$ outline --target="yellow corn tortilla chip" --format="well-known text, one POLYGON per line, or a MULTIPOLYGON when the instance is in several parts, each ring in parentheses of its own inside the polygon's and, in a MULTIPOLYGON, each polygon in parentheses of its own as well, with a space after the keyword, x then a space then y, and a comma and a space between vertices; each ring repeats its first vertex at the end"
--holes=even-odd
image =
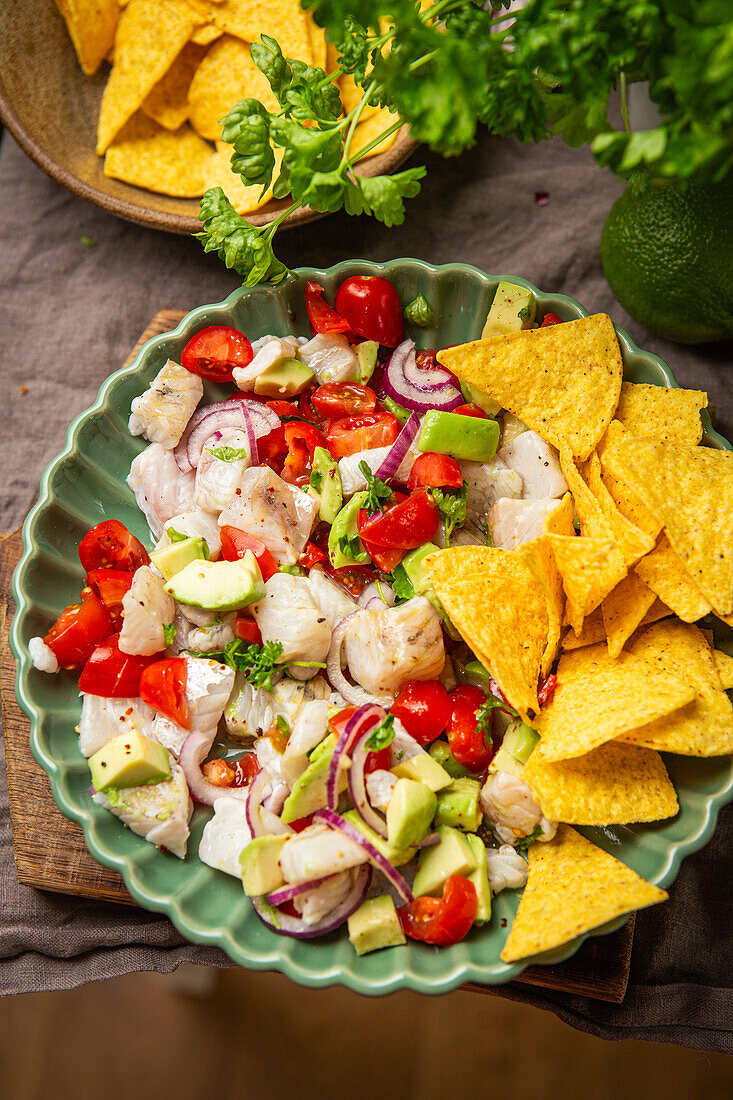
POLYGON ((208 172, 215 152, 186 124, 174 132, 165 129, 139 111, 126 125, 107 150, 104 163, 104 172, 106 176, 161 193, 179 197, 199 197, 208 187, 208 172))
POLYGON ((541 676, 546 676, 551 670, 559 649, 562 632, 564 604, 564 595, 562 580, 555 564, 553 552, 547 538, 542 536, 521 545, 515 552, 528 566, 542 587, 545 596, 548 622, 547 639, 541 661, 541 676))
POLYGON ((216 152, 212 157, 211 165, 207 171, 207 187, 222 186, 237 212, 244 215, 260 209, 271 200, 274 182, 277 178, 284 150, 280 148, 275 148, 275 168, 273 172, 273 181, 264 193, 261 185, 245 185, 239 176, 233 174, 230 166, 232 146, 223 142, 216 142, 216 152))
POLYGON ((547 535, 563 585, 567 601, 569 620, 577 636, 581 633, 584 619, 600 605, 603 600, 627 574, 626 566, 616 545, 611 539, 570 536, 547 535))
POLYGON ((533 844, 529 851, 529 875, 517 912, 501 955, 502 961, 511 962, 555 948, 621 915, 666 900, 667 893, 643 879, 631 869, 566 825, 561 824, 554 839, 550 842, 533 844))
POLYGON ((626 480, 645 496, 648 505, 664 525, 671 545, 680 557, 691 578, 720 615, 730 615, 733 610, 733 452, 703 447, 688 448, 665 443, 655 443, 629 438, 618 445, 618 457, 626 480))
POLYGON ((220 121, 241 100, 248 97, 260 100, 268 110, 278 111, 278 103, 266 78, 251 59, 249 45, 238 38, 226 34, 212 46, 196 70, 188 91, 189 118, 192 126, 203 137, 212 141, 221 140, 222 133, 220 121))
POLYGON ((509 702, 528 723, 530 714, 538 711, 537 689, 548 633, 546 596, 542 586, 522 559, 512 551, 483 547, 458 547, 434 553, 425 559, 424 566, 437 595, 454 625, 495 679, 509 702), (475 566, 469 573, 462 564, 467 560, 476 561, 475 566), (480 551, 480 555, 463 556, 462 550, 480 551))
POLYGON ((584 619, 581 633, 577 635, 572 628, 567 631, 562 642, 562 648, 569 651, 606 640, 605 624, 603 619, 602 606, 597 609, 584 619))
POLYGON ((624 733, 619 739, 627 743, 683 755, 704 757, 724 755, 733 752, 733 706, 722 685, 711 648, 701 631, 693 625, 668 619, 647 628, 630 646, 632 654, 689 684, 695 693, 691 702, 673 713, 624 733))
POLYGON ((724 690, 728 690, 733 689, 733 657, 721 650, 715 649, 713 653, 714 664, 724 690))
POLYGON ((327 46, 325 32, 322 28, 317 25, 310 12, 305 12, 307 34, 309 43, 311 58, 311 64, 326 71, 327 59, 327 46))
POLYGON ((633 653, 625 651, 615 658, 610 658, 605 642, 562 654, 557 671, 558 684, 554 695, 535 720, 534 725, 541 738, 542 756, 547 761, 562 760, 580 756, 615 738, 673 712, 692 700, 696 691, 689 682, 682 681, 674 670, 669 671, 645 660, 633 653))
POLYGON ((660 755, 653 751, 613 742, 609 742, 580 757, 565 761, 549 762, 544 759, 540 745, 531 755, 522 772, 522 779, 530 786, 543 813, 548 819, 578 825, 603 826, 661 820, 674 816, 679 808, 676 794, 660 755))
POLYGON ((614 461, 617 445, 624 439, 629 437, 622 424, 617 420, 612 420, 606 433, 598 446, 597 451, 601 460, 603 481, 620 512, 637 528, 656 539, 662 528, 662 524, 650 510, 645 502, 644 497, 626 483, 619 470, 618 463, 614 461))
POLYGON ((691 578, 679 556, 671 545, 666 535, 663 535, 654 550, 639 561, 634 570, 666 605, 681 619, 686 622, 694 622, 712 611, 712 606, 691 578))
POLYGON ((149 93, 142 105, 142 111, 160 125, 169 130, 177 130, 188 119, 188 91, 194 74, 206 52, 206 48, 191 41, 186 44, 167 72, 149 93))
POLYGON ((587 458, 607 429, 618 403, 622 377, 622 360, 613 325, 604 313, 562 324, 512 333, 505 336, 481 340, 440 351, 437 359, 459 377, 483 390, 559 450, 565 449, 581 459, 587 458))
POLYGON ((626 642, 639 626, 654 603, 656 598, 655 594, 636 573, 632 572, 623 579, 603 601, 601 608, 607 640, 609 655, 615 658, 622 650, 626 642))
POLYGON ((623 382, 616 418, 633 435, 655 441, 673 443, 686 446, 695 446, 700 442, 703 432, 700 411, 708 406, 707 394, 703 391, 623 382))
MULTIPOLYGON (((365 118, 362 116, 354 131, 350 149, 351 154, 358 154, 364 149, 384 131, 398 121, 400 117, 385 108, 380 108, 365 118)), ((370 150, 368 156, 374 156, 386 152, 396 142, 399 131, 396 130, 370 150)))
POLYGON ((56 0, 56 5, 64 19, 81 67, 88 76, 94 74, 114 46, 115 34, 120 14, 118 0, 56 0))
POLYGON ((601 509, 605 522, 620 550, 628 568, 634 565, 637 561, 654 548, 655 539, 636 526, 621 513, 602 479, 601 464, 598 454, 594 452, 588 461, 586 468, 587 484, 601 509))
POLYGON ((191 39, 192 42, 200 45, 208 45, 220 37, 224 33, 221 29, 209 24, 194 30, 191 39))
POLYGON ((165 75, 190 37, 196 23, 192 10, 181 0, 129 0, 127 7, 121 12, 115 42, 113 67, 103 94, 98 125, 97 153, 102 156, 115 136, 138 109, 151 91, 165 75))
POLYGON ((312 57, 306 17, 297 0, 277 0, 277 5, 268 0, 188 0, 189 6, 198 14, 199 22, 215 26, 226 34, 235 36, 248 43, 259 41, 262 33, 270 35, 278 41, 284 56, 299 59, 311 64, 312 57))
POLYGON ((575 532, 574 523, 574 511, 572 495, 568 492, 561 499, 557 507, 548 513, 543 523, 543 534, 551 534, 573 536, 575 532))

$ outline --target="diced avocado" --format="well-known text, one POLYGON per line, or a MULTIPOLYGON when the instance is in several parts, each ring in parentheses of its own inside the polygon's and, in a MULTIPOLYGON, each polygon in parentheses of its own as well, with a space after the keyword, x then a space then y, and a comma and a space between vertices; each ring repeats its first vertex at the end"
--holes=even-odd
POLYGON ((476 404, 482 409, 491 417, 495 417, 500 412, 502 407, 500 403, 472 384, 461 380, 460 385, 465 402, 469 404, 476 404))
POLYGON ((427 833, 436 812, 437 800, 435 793, 424 784, 410 779, 400 778, 396 784, 388 805, 386 815, 389 843, 398 848, 405 848, 419 843, 427 833))
POLYGON ((534 294, 529 290, 521 286, 507 282, 500 282, 498 286, 482 332, 482 338, 487 338, 505 335, 509 333, 532 327, 536 313, 537 304, 534 294))
POLYGON ((501 748, 505 750, 521 765, 526 763, 539 740, 539 735, 530 727, 519 720, 515 720, 509 727, 505 733, 501 748))
POLYGON ((455 458, 483 462, 490 458, 495 454, 499 439, 499 425, 495 420, 463 416, 459 414, 433 409, 425 414, 417 442, 419 452, 432 451, 447 454, 455 458))
POLYGON ((364 341, 357 346, 356 351, 358 370, 358 382, 364 384, 368 382, 372 375, 376 366, 379 347, 378 343, 371 341, 364 341))
POLYGON ((449 825, 472 833, 478 829, 483 815, 479 804, 480 782, 472 778, 464 777, 454 779, 450 786, 440 791, 437 797, 437 808, 434 821, 435 826, 449 825))
POLYGON ((524 765, 520 763, 505 749, 501 747, 492 759, 489 770, 492 774, 497 771, 503 771, 520 778, 524 765))
POLYGON ((369 557, 359 540, 358 545, 357 558, 351 557, 344 553, 341 544, 342 539, 349 541, 358 538, 358 513, 367 494, 363 491, 354 494, 351 498, 340 510, 334 520, 329 534, 328 545, 329 558, 333 567, 338 568, 353 566, 356 559, 360 563, 369 562, 369 557))
POLYGON ((191 562, 198 560, 209 560, 208 546, 202 537, 192 537, 173 544, 165 548, 153 551, 150 556, 152 562, 162 575, 165 580, 169 580, 191 562))
POLYGON ((157 783, 171 779, 169 753, 163 746, 135 730, 115 736, 88 759, 91 774, 92 784, 97 791, 103 792, 113 788, 126 788, 157 783))
POLYGON ((507 445, 514 441, 518 436, 529 430, 526 424, 509 412, 505 411, 502 417, 503 423, 501 438, 501 443, 502 447, 507 445))
POLYGON ((436 740, 430 746, 428 751, 431 757, 444 768, 448 775, 455 779, 458 778, 468 777, 472 774, 456 761, 448 744, 444 741, 436 740))
POLYGON ((439 551, 439 547, 430 541, 406 554, 401 563, 409 580, 412 584, 416 595, 425 595, 429 589, 432 593, 432 584, 423 567, 424 560, 429 554, 439 551))
POLYGON ((312 763, 316 762, 324 756, 330 757, 336 744, 338 739, 335 733, 331 732, 317 745, 312 750, 309 754, 309 758, 312 763))
POLYGON ((397 420, 405 424, 411 415, 410 410, 406 409, 398 404, 390 396, 385 396, 383 399, 383 403, 388 412, 395 416, 397 420))
POLYGON ((489 692, 490 687, 491 677, 489 672, 481 662, 477 661, 469 661, 464 667, 465 674, 469 682, 473 683, 489 692))
POLYGON ((278 572, 287 574, 293 576, 306 576, 307 574, 305 569, 297 563, 293 564, 285 563, 278 563, 278 572))
POLYGON ((294 358, 289 358, 279 361, 267 367, 259 374, 254 383, 254 390, 256 394, 272 398, 286 398, 294 396, 306 389, 315 376, 314 371, 305 364, 294 358))
POLYGON ((474 834, 469 834, 466 838, 478 862, 477 869, 467 876, 474 885, 476 889, 478 901, 478 906, 474 924, 482 924, 488 922, 491 917, 491 893, 488 879, 486 851, 484 843, 480 837, 474 834))
MULTIPOLYGON (((281 818, 286 825, 327 806, 327 779, 332 755, 336 742, 336 735, 330 735, 314 751, 308 766, 295 782, 283 806, 281 818)), ((341 772, 339 787, 340 791, 346 790, 348 780, 346 767, 341 772)))
POLYGON ((449 826, 442 826, 437 830, 441 841, 437 844, 423 849, 419 857, 418 868, 413 885, 413 892, 415 896, 430 894, 435 895, 442 893, 444 882, 453 874, 467 876, 478 868, 478 860, 465 834, 449 826))
POLYGON ((338 465, 327 450, 322 447, 315 447, 313 455, 311 482, 319 496, 319 516, 322 521, 333 524, 343 504, 342 482, 338 465))
POLYGON ((400 866, 410 861, 416 853, 416 848, 412 846, 403 849, 396 847, 379 835, 364 822, 355 809, 347 811, 342 815, 344 819, 361 832, 372 845, 387 859, 395 866, 400 866))
POLYGON ((237 610, 259 601, 265 596, 265 587, 259 567, 252 551, 248 549, 242 558, 235 561, 220 561, 196 560, 189 563, 166 584, 166 590, 180 603, 210 610, 223 611, 237 610))
POLYGON ((411 779, 424 784, 431 790, 436 792, 449 785, 452 780, 447 773, 428 753, 424 752, 397 763, 391 770, 399 778, 411 779))
POLYGON ((381 948, 405 944, 406 939, 401 927, 394 903, 391 897, 386 894, 366 900, 348 919, 348 936, 358 956, 381 948))
POLYGON ((268 835, 252 838, 240 854, 239 860, 244 893, 249 896, 260 896, 283 886, 285 881, 280 866, 279 860, 282 849, 290 836, 276 835, 268 835))

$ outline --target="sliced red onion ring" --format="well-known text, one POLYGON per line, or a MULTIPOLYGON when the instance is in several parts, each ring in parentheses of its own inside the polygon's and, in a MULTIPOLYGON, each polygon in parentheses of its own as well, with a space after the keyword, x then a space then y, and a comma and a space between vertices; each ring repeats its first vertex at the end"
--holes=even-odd
POLYGON ((412 891, 403 877, 395 868, 360 831, 331 809, 316 810, 313 821, 322 821, 331 828, 340 831, 355 843, 361 847, 370 862, 382 872, 399 895, 409 904, 413 899, 412 891))
POLYGON ((391 705, 393 701, 392 697, 387 695, 377 696, 373 695, 362 688, 351 683, 346 678, 341 668, 341 653, 349 623, 359 611, 355 611, 340 620, 332 633, 331 644, 327 658, 327 676, 332 686, 345 700, 353 705, 358 706, 369 704, 384 705, 391 705))
POLYGON ((371 734, 371 728, 361 733, 351 750, 351 764, 348 775, 349 792, 355 809, 363 821, 379 835, 387 840, 388 832, 385 819, 371 806, 367 793, 364 766, 370 750, 365 745, 371 734))
POLYGON ((252 837, 267 835, 268 830, 262 820, 261 811, 261 804, 266 790, 272 778, 269 772, 265 769, 260 769, 251 780, 247 788, 243 788, 246 792, 245 810, 247 822, 252 837))
POLYGON ((336 809, 339 801, 339 777, 345 763, 344 759, 355 740, 365 729, 369 730, 376 724, 384 719, 385 713, 382 708, 372 704, 366 704, 359 707, 349 719, 341 733, 332 752, 327 779, 327 804, 332 809, 336 809))
MULTIPOLYGON (((297 938, 311 938, 325 934, 336 929, 359 907, 367 892, 371 879, 371 868, 367 865, 360 865, 352 889, 340 905, 316 924, 308 925, 301 919, 284 913, 270 906, 264 897, 254 897, 250 899, 254 909, 260 919, 276 933, 297 938)), ((312 887, 312 882, 307 886, 312 887)))
POLYGON ((394 351, 384 371, 382 381, 386 394, 400 406, 422 413, 434 409, 448 411, 463 403, 462 393, 449 371, 439 365, 423 368, 417 366, 414 341, 405 340, 394 351))
POLYGON ((213 784, 207 780, 201 769, 201 764, 211 748, 211 737, 197 731, 192 731, 184 741, 179 756, 179 763, 183 771, 191 794, 196 801, 205 805, 213 806, 215 800, 222 797, 231 797, 243 800, 248 800, 250 787, 225 788, 213 784))
POLYGON ((394 477, 407 454, 420 429, 420 420, 416 412, 412 412, 380 466, 376 472, 376 477, 381 480, 386 481, 394 477))
POLYGON ((328 875, 306 882, 295 885, 288 885, 272 892, 266 896, 268 903, 273 906, 278 906, 293 900, 297 896, 321 885, 336 876, 328 875))
POLYGON ((256 438, 262 437, 280 426, 279 416, 266 405, 246 398, 239 398, 215 403, 198 409, 193 415, 174 451, 175 460, 181 472, 187 472, 196 467, 206 442, 215 431, 232 428, 245 429, 249 433, 245 412, 247 413, 256 438))
POLYGON ((253 466, 259 465, 259 456, 257 440, 257 434, 255 430, 252 417, 249 408, 243 405, 242 409, 250 454, 250 465, 253 466))
POLYGON ((360 607, 367 609, 374 609, 378 610, 393 606, 396 599, 396 594, 394 590, 387 582, 381 580, 373 582, 366 586, 357 601, 360 607))

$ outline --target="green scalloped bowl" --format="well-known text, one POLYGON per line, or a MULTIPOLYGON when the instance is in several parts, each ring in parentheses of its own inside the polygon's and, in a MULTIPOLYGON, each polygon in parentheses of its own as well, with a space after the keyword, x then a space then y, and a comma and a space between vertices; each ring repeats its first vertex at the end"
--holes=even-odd
MULTIPOLYGON (((17 663, 17 697, 30 720, 32 753, 50 777, 54 797, 61 811, 82 826, 90 852, 101 863, 120 872, 131 895, 145 908, 165 913, 188 940, 220 947, 239 965, 264 970, 278 970, 306 986, 320 987, 341 983, 363 994, 385 994, 405 987, 426 993, 446 992, 468 981, 497 985, 517 977, 527 963, 508 965, 499 956, 520 899, 513 891, 497 896, 491 923, 451 948, 437 949, 416 943, 358 958, 344 933, 304 942, 278 936, 261 923, 236 882, 198 862, 196 854, 207 811, 195 810, 189 855, 183 862, 148 845, 90 800, 88 767, 79 750, 74 728, 81 710, 73 675, 47 676, 33 669, 26 647, 30 636, 44 634, 62 608, 77 598, 83 576, 75 549, 87 528, 106 518, 117 517, 142 539, 147 537, 146 525, 124 481, 131 461, 142 445, 126 431, 130 404, 170 356, 180 362, 180 351, 192 334, 208 324, 230 324, 254 337, 267 333, 309 332, 304 305, 304 281, 316 278, 332 296, 344 277, 367 272, 383 274, 394 282, 404 302, 421 290, 434 306, 437 327, 408 333, 424 346, 442 346, 477 337, 499 279, 462 263, 437 267, 406 258, 383 264, 352 260, 324 271, 302 268, 295 279, 278 288, 236 289, 224 302, 193 309, 172 332, 155 337, 142 348, 131 366, 108 377, 94 405, 71 424, 64 450, 43 473, 39 500, 24 524, 24 553, 15 574, 13 589, 17 607, 10 640, 17 663)), ((680 814, 665 823, 582 831, 653 883, 667 887, 677 875, 682 859, 710 841, 720 807, 733 798, 733 763, 727 758, 703 760, 670 756, 667 763, 680 800, 680 814)), ((618 330, 627 380, 676 386, 670 370, 658 357, 638 349, 623 330, 618 330)), ((553 311, 566 320, 588 315, 579 303, 566 296, 541 292, 524 280, 510 277, 536 293, 541 312, 553 311)), ((530 961, 555 964, 573 954, 586 937, 530 961)), ((706 420, 706 444, 731 449, 706 420)), ((620 927, 623 917, 592 933, 603 934, 620 927)), ((207 385, 207 400, 217 399, 222 390, 207 385)))

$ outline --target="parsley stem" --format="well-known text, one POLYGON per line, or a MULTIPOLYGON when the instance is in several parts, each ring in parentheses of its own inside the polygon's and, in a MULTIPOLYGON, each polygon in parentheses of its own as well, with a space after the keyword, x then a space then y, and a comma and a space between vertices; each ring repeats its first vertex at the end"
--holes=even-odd
POLYGON ((342 158, 340 168, 350 163, 349 152, 354 133, 360 117, 366 105, 371 94, 376 87, 376 82, 372 81, 365 90, 361 100, 354 110, 352 115, 348 132, 345 140, 342 158))
POLYGON ((374 138, 370 143, 360 150, 358 154, 352 159, 350 163, 357 163, 364 158, 369 155, 371 151, 390 135, 400 128, 403 124, 401 118, 374 138))
POLYGON ((621 99, 621 111, 625 130, 627 134, 631 133, 628 110, 627 91, 627 83, 625 73, 622 71, 619 76, 619 84, 621 99))

